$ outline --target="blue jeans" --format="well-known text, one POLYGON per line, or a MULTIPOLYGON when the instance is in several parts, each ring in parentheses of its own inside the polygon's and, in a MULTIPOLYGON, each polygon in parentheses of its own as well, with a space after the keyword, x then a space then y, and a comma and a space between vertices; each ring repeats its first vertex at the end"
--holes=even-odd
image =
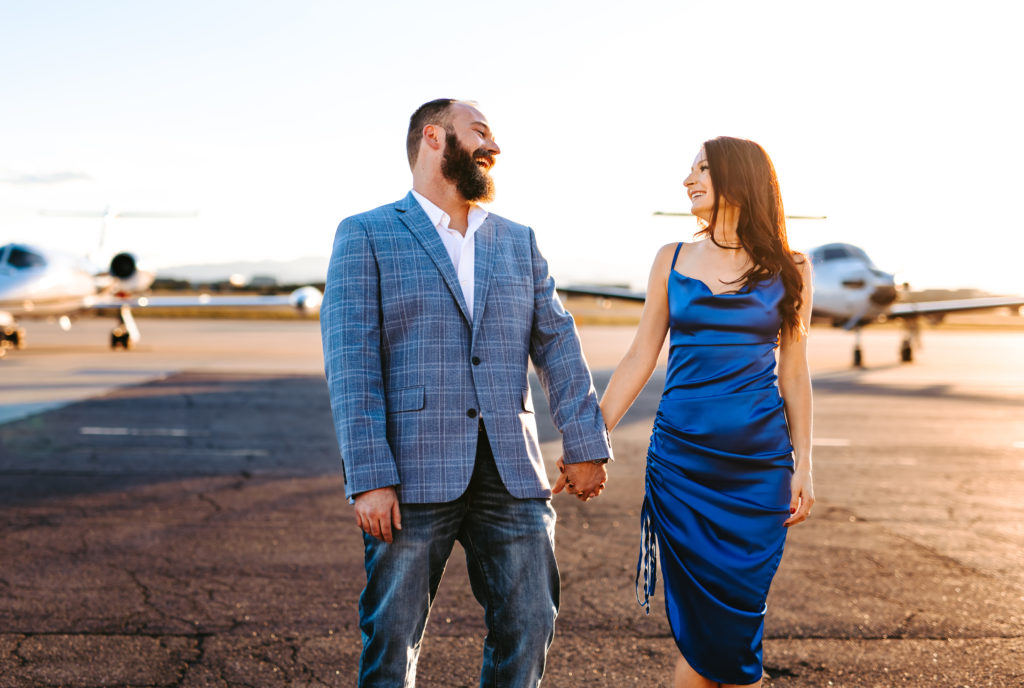
POLYGON ((559 600, 559 579, 554 554, 555 514, 548 499, 516 499, 507 492, 498 473, 485 433, 480 431, 474 474, 465 493, 455 501, 436 504, 401 504, 402 527, 390 545, 364 533, 367 582, 359 601, 363 646, 360 662, 359 686, 365 688, 414 687, 417 661, 429 610, 456 539, 463 545, 473 594, 485 609, 486 633, 480 688, 523 688, 539 685, 544 669, 546 653, 552 639, 559 600))

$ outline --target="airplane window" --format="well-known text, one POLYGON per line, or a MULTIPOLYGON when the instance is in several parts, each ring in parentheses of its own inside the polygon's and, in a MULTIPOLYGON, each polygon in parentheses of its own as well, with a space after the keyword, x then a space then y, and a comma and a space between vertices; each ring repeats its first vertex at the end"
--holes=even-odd
POLYGON ((844 246, 828 246, 823 251, 823 260, 828 261, 838 259, 846 258, 850 257, 850 254, 844 246))
POLYGON ((7 259, 8 264, 15 268, 24 269, 44 266, 46 262, 43 256, 33 252, 25 250, 16 246, 11 246, 7 259))
POLYGON ((850 246, 849 248, 851 255, 858 258, 862 261, 869 266, 873 264, 869 257, 863 250, 858 247, 850 246))

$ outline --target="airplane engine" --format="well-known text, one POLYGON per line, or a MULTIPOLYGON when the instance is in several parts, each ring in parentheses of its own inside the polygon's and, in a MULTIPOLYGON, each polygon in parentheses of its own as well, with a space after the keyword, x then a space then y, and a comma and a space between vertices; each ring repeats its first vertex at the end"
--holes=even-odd
POLYGON ((112 259, 109 268, 109 275, 114 279, 113 294, 123 297, 143 292, 151 286, 155 278, 154 273, 140 265, 132 254, 125 252, 116 254, 112 259))
POLYGON ((297 289, 290 293, 289 298, 289 303, 303 314, 315 313, 319 311, 322 300, 322 293, 314 287, 310 286, 306 286, 297 289))
POLYGON ((137 264, 133 255, 123 252, 115 255, 111 261, 109 273, 118 279, 125 280, 129 279, 137 272, 137 264))

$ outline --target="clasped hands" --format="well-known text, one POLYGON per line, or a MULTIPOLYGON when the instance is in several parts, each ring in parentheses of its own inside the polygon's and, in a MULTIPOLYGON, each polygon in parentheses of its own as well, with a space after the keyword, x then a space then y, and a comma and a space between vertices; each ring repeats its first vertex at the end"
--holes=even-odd
MULTIPOLYGON (((384 487, 361 493, 355 497, 355 520, 362 531, 385 542, 392 543, 395 530, 401 530, 401 513, 396 491, 394 487, 384 487)), ((604 490, 607 477, 606 467, 603 463, 587 462, 566 465, 561 456, 556 463, 561 474, 552 489, 553 493, 566 492, 574 495, 584 502, 598 495, 604 490)))
POLYGON ((560 474, 555 484, 552 488, 552 493, 556 494, 564 491, 569 494, 573 494, 582 501, 586 502, 593 497, 597 496, 604 490, 607 477, 606 464, 589 461, 571 464, 565 464, 562 456, 558 458, 557 464, 560 474))

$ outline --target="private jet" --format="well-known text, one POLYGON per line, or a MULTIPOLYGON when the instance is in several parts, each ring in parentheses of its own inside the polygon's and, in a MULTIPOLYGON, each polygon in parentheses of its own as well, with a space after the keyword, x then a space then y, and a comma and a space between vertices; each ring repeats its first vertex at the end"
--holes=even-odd
POLYGON ((22 349, 26 346, 25 330, 18 324, 19 320, 44 319, 55 320, 64 331, 71 327, 72 318, 85 313, 111 310, 117 312, 117 323, 110 333, 110 348, 129 349, 142 338, 131 309, 154 309, 179 307, 220 307, 261 308, 290 306, 302 313, 314 313, 319 310, 322 294, 313 286, 301 287, 286 295, 251 296, 245 295, 174 297, 148 296, 148 291, 155 279, 155 273, 141 266, 132 253, 116 253, 105 268, 98 268, 88 259, 23 243, 12 243, 0 247, 0 357, 9 349, 22 349))
MULTIPOLYGON (((845 243, 831 243, 810 249, 807 253, 813 263, 814 297, 812 320, 824 321, 854 332, 853 366, 862 367, 861 329, 867 325, 888 320, 899 320, 905 325, 899 351, 900 360, 908 363, 913 361, 914 346, 919 342, 919 319, 924 318, 936 325, 949 313, 1006 307, 1017 314, 1024 303, 1024 298, 1011 296, 987 297, 925 302, 897 302, 899 291, 893 274, 879 270, 861 248, 845 243)), ((625 289, 586 285, 559 286, 559 291, 572 295, 588 295, 601 298, 643 301, 646 294, 625 289)))

